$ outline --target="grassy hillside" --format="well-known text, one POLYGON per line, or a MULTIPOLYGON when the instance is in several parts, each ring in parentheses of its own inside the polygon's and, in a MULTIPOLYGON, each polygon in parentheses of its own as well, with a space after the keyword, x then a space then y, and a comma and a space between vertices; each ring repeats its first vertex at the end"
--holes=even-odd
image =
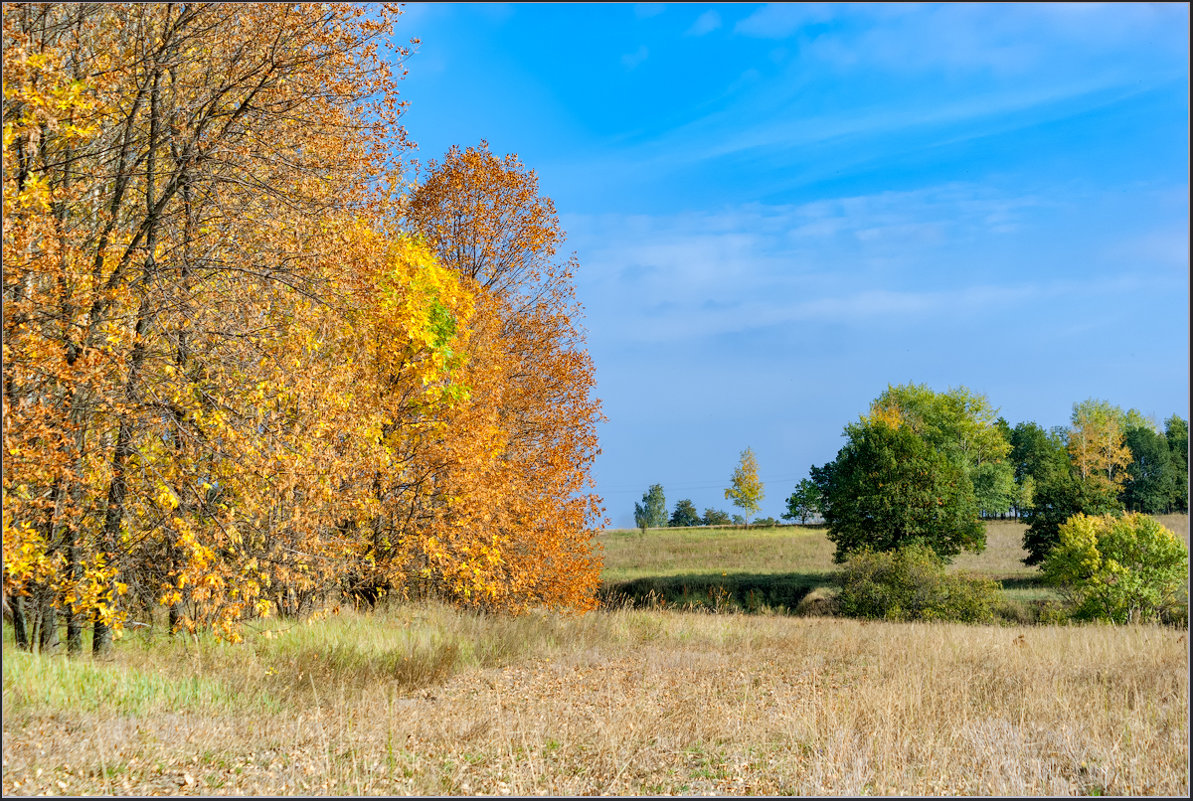
MULTIPOLYGON (((605 531, 599 539, 604 548, 604 592, 607 599, 663 600, 670 605, 698 607, 719 605, 749 610, 772 609, 792 610, 817 590, 831 587, 836 566, 833 561, 834 548, 822 526, 793 526, 767 529, 668 528, 650 529, 643 535, 638 529, 605 531)), ((987 546, 981 554, 963 553, 953 563, 950 569, 974 572, 1000 581, 1009 602, 1032 603, 1057 597, 1054 592, 1040 581, 1038 568, 1024 566, 1023 534, 1027 526, 1015 521, 987 521, 987 546)), ((1158 515, 1160 521, 1188 541, 1188 515, 1158 515)), ((1030 616, 1030 610, 1019 611, 1030 616)))

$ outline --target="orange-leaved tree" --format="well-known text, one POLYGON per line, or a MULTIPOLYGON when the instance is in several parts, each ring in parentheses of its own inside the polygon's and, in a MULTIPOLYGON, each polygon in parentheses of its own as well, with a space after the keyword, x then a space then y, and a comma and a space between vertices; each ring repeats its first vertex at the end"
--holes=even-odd
POLYGON ((603 517, 599 499, 592 491, 591 467, 598 450, 595 428, 602 416, 593 394, 593 369, 578 322, 580 313, 572 281, 576 260, 556 257, 563 238, 551 200, 539 194, 536 175, 512 155, 498 159, 483 141, 477 148, 452 148, 440 163, 431 161, 427 174, 410 199, 404 216, 411 227, 424 235, 443 263, 476 289, 476 308, 470 325, 469 354, 459 380, 470 389, 466 400, 450 408, 444 434, 422 457, 433 480, 429 519, 420 527, 409 572, 455 600, 477 607, 520 611, 534 605, 581 610, 593 608, 601 561, 593 537, 603 517))

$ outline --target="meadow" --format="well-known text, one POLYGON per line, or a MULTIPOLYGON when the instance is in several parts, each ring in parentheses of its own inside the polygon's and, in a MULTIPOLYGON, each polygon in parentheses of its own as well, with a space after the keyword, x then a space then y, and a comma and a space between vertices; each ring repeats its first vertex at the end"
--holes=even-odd
MULTIPOLYGON (((603 595, 608 602, 654 607, 733 609, 754 612, 815 612, 823 609, 823 600, 832 594, 837 566, 833 561, 834 547, 821 526, 784 526, 770 529, 727 528, 651 529, 644 535, 637 529, 606 530, 599 539, 605 550, 603 595)), ((987 544, 981 553, 964 552, 951 563, 950 570, 980 574, 1000 582, 1006 603, 1000 611, 1004 617, 1020 622, 1036 622, 1046 608, 1060 599, 1056 592, 1041 581, 1038 569, 1022 564, 1026 554, 1022 546, 1025 524, 1010 520, 986 521, 987 544)), ((1159 520, 1189 543, 1187 514, 1157 515, 1159 520)))
MULTIPOLYGON (((751 614, 728 606, 636 608, 630 602, 578 617, 537 612, 516 618, 468 613, 428 602, 390 605, 369 616, 345 609, 313 621, 270 620, 252 627, 242 645, 225 645, 204 636, 166 636, 160 629, 129 631, 106 662, 17 652, 6 627, 3 657, 3 793, 7 795, 503 794, 958 795, 1185 795, 1189 789, 1188 631, 1159 626, 890 624, 788 614, 768 605, 751 614)), ((678 576, 795 575, 822 589, 832 576, 832 549, 819 528, 766 530, 611 532, 602 535, 609 583, 678 576)), ((991 523, 988 551, 956 565, 1000 578, 1029 581, 1033 572, 1015 561, 1015 523, 991 523)), ((1187 517, 1164 519, 1188 540, 1187 517)))

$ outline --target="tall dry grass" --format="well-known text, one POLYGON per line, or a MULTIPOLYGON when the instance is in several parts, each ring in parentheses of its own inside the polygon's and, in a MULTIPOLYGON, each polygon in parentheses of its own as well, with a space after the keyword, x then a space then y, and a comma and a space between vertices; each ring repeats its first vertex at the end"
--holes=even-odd
POLYGON ((241 646, 223 646, 200 639, 127 639, 109 664, 4 651, 3 794, 512 794, 960 794, 1005 795, 1129 794, 1185 795, 1189 789, 1188 649, 1186 633, 1166 628, 1101 626, 1007 628, 617 610, 576 617, 537 614, 515 619, 464 614, 437 605, 407 605, 370 617, 350 615, 255 635, 241 646))

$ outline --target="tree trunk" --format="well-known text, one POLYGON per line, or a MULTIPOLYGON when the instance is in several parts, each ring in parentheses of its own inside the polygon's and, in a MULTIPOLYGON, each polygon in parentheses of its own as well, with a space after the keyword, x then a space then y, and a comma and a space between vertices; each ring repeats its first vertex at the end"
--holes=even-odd
MULTIPOLYGON (((131 403, 135 400, 141 369, 146 355, 145 336, 149 321, 149 283, 156 266, 155 261, 156 236, 161 214, 160 201, 165 198, 155 198, 156 169, 155 152, 158 145, 159 106, 161 70, 156 68, 153 75, 150 98, 149 141, 146 155, 145 194, 146 213, 144 246, 146 253, 143 272, 139 288, 141 296, 135 328, 135 336, 124 397, 131 403)), ((132 453, 130 417, 126 414, 121 420, 113 456, 113 474, 101 542, 110 559, 115 554, 120 524, 123 518, 127 488, 126 469, 132 453)), ((94 627, 93 654, 104 655, 111 650, 111 628, 98 616, 94 627)), ((115 603, 115 592, 109 593, 110 603, 115 603)))
POLYGON ((41 602, 40 616, 39 651, 44 654, 54 652, 60 645, 58 623, 58 611, 52 604, 51 600, 47 597, 41 602))
POLYGON ((13 620, 14 638, 18 648, 28 651, 32 649, 28 631, 25 610, 25 596, 17 595, 11 597, 11 608, 13 620))

